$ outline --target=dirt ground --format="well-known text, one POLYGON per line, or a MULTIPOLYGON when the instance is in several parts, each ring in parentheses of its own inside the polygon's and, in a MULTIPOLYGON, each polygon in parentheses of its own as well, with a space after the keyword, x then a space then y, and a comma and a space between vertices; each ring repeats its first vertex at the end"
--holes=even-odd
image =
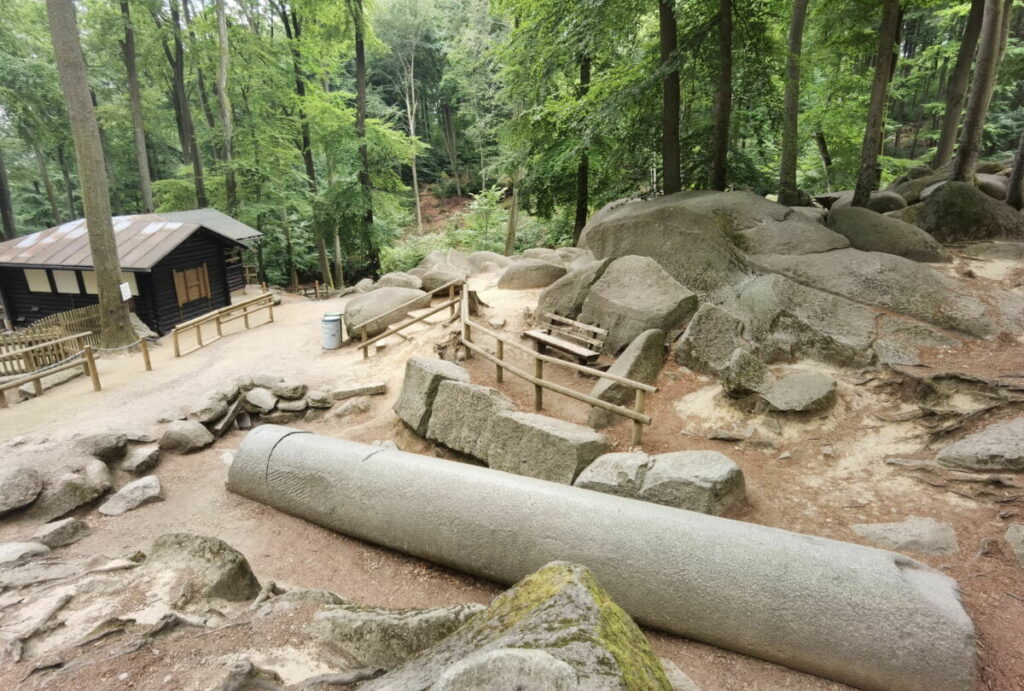
MULTIPOLYGON (((912 407, 876 376, 828 369, 840 382, 838 403, 831 412, 782 423, 768 415, 746 415, 723 401, 715 382, 671 363, 662 372, 647 408, 655 422, 644 434, 643 450, 654 453, 685 449, 712 449, 732 457, 744 470, 749 502, 729 517, 852 542, 863 542, 848 526, 858 523, 900 520, 912 515, 934 517, 955 527, 961 549, 943 557, 911 555, 957 578, 978 633, 981 689, 1024 689, 1024 573, 1001 543, 1008 522, 1023 520, 1024 501, 966 496, 885 461, 888 457, 931 458, 938 447, 918 421, 891 422, 912 407), (729 443, 706 438, 713 430, 753 431, 748 439, 729 443)), ((435 357, 434 346, 456 329, 440 315, 396 338, 365 362, 357 349, 321 350, 319 319, 323 313, 342 311, 344 298, 316 302, 286 295, 274 312, 275 322, 232 335, 176 360, 167 339, 152 351, 154 371, 143 372, 140 355, 106 357, 98 363, 104 390, 96 394, 84 377, 0 412, 0 445, 22 437, 18 447, 4 447, 0 464, 32 457, 33 444, 108 427, 131 425, 159 430, 158 418, 188 406, 220 383, 240 375, 270 373, 311 384, 387 382, 387 395, 374 397, 370 411, 357 416, 294 424, 317 433, 363 441, 392 439, 404 450, 455 458, 409 432, 389 410, 401 386, 404 362, 412 356, 435 357)), ((78 513, 93 529, 85 539, 60 551, 70 554, 117 556, 145 549, 162 533, 185 531, 217 536, 246 554, 258 576, 293 586, 324 588, 371 606, 430 607, 469 601, 488 602, 502 587, 328 531, 227 492, 224 451, 238 448, 244 433, 235 431, 201 453, 185 456, 165 454, 157 470, 166 499, 112 519, 85 508, 78 513)), ((705 691, 763 689, 840 689, 846 687, 766 662, 677 637, 647 631, 656 652, 678 664, 705 691)), ((472 281, 487 306, 482 317, 510 333, 521 332, 540 291, 498 291, 494 275, 472 281)), ((493 365, 475 357, 467 363, 474 382, 498 387, 524 410, 533 409, 533 387, 509 375, 497 386, 493 365)), ((544 413, 585 424, 588 407, 546 391, 544 413)), ((24 515, 0 523, 0 541, 26 538, 39 524, 24 515)), ((993 343, 971 349, 971 361, 1020 352, 1020 343, 993 343)), ((547 367, 554 380, 586 393, 595 382, 561 368, 547 367)), ((618 451, 628 449, 630 428, 624 421, 607 430, 618 451)), ((59 466, 63 454, 48 450, 33 460, 41 466, 59 466)), ((529 355, 506 349, 509 360, 527 370, 529 355)), ((127 656, 120 663, 127 671, 146 662, 127 656)), ((942 368, 956 367, 958 358, 946 352, 942 368)), ((999 412, 973 421, 973 427, 1008 413, 999 412)), ((978 280, 1017 280, 1006 273, 978 280)), ((478 341, 488 349, 494 345, 482 334, 478 341)), ((802 367, 825 368, 817 363, 797 363, 802 367)))

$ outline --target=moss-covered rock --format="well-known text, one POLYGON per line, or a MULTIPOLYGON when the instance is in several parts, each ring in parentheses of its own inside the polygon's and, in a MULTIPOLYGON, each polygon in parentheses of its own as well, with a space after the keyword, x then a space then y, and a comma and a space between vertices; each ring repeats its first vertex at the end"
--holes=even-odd
POLYGON ((985 194, 972 184, 959 182, 951 182, 942 186, 926 199, 917 218, 918 225, 941 242, 960 242, 1000 238, 1007 239, 1024 239, 1024 217, 1019 211, 985 194))
POLYGON ((529 675, 538 664, 537 674, 545 679, 557 674, 560 688, 591 689, 671 689, 668 680, 657 657, 638 627, 598 584, 592 573, 584 567, 555 561, 527 577, 494 600, 489 608, 473 617, 454 633, 386 675, 364 685, 361 689, 419 689, 431 687, 443 678, 447 689, 475 687, 476 680, 486 677, 488 665, 517 670, 517 674, 529 675), (492 656, 486 653, 509 650, 539 651, 544 655, 517 655, 513 661, 506 651, 492 656), (559 662, 569 667, 575 675, 574 685, 559 662), (471 672, 463 668, 469 658, 473 661, 471 672))

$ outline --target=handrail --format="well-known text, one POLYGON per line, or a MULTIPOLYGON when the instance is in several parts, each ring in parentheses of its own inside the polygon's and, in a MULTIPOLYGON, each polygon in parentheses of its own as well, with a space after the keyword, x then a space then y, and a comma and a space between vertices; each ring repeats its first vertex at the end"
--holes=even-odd
POLYGON ((198 324, 206 323, 222 313, 226 313, 246 306, 253 303, 273 297, 272 293, 267 292, 262 294, 238 303, 232 304, 204 314, 187 321, 175 325, 174 329, 186 329, 198 324))
POLYGON ((269 291, 258 296, 207 313, 186 322, 178 323, 171 332, 175 357, 181 357, 201 348, 223 337, 222 328, 223 324, 239 318, 244 318, 246 329, 250 328, 249 315, 261 309, 268 309, 268 323, 274 322, 273 307, 273 295, 269 291), (195 329, 196 339, 196 346, 183 352, 180 346, 180 334, 190 329, 195 329), (211 322, 216 323, 217 335, 204 343, 202 332, 202 326, 211 322), (223 315, 229 315, 241 309, 241 314, 222 319, 223 315), (254 306, 253 312, 248 310, 254 306))
MULTIPOLYGON (((424 296, 420 295, 396 307, 385 313, 369 319, 358 325, 346 326, 351 338, 351 334, 355 333, 364 326, 372 322, 386 318, 401 310, 409 311, 407 308, 422 300, 424 296)), ((456 279, 426 293, 427 296, 432 296, 440 291, 457 285, 464 284, 464 279, 456 279)), ((453 291, 449 290, 449 298, 453 297, 453 291)))
POLYGON ((41 381, 42 378, 58 372, 83 366, 90 377, 94 391, 101 391, 101 385, 95 362, 93 347, 86 344, 83 349, 63 362, 41 368, 23 377, 0 384, 0 408, 8 408, 5 392, 10 389, 17 388, 27 383, 32 383, 36 397, 42 396, 44 392, 41 381))
POLYGON ((46 348, 69 341, 87 337, 92 335, 92 331, 86 331, 42 343, 17 350, 0 353, 0 360, 14 359, 27 353, 46 348))
POLYGON ((382 333, 368 340, 359 342, 359 347, 363 352, 363 359, 368 359, 368 350, 371 345, 389 336, 397 333, 412 325, 420 322, 442 310, 452 306, 461 300, 461 298, 454 298, 433 308, 428 312, 417 317, 411 321, 401 324, 396 327, 388 328, 382 333))

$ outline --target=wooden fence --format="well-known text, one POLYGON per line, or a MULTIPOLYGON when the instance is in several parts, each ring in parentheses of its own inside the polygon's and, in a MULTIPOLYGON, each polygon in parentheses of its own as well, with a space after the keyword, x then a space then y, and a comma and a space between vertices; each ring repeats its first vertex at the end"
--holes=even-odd
POLYGON ((418 296, 396 307, 381 315, 376 316, 358 325, 346 326, 347 337, 343 340, 343 345, 354 340, 354 334, 359 334, 360 338, 358 345, 362 350, 364 359, 368 358, 369 346, 389 336, 400 332, 408 327, 420 322, 445 308, 449 308, 452 316, 456 315, 456 307, 460 300, 456 295, 457 290, 464 282, 460 279, 444 284, 426 294, 430 297, 447 290, 448 300, 433 309, 429 312, 404 323, 388 328, 382 333, 372 338, 368 338, 367 325, 373 322, 384 320, 396 314, 404 314, 413 309, 416 303, 422 301, 424 296, 418 296))
POLYGON ((96 346, 101 332, 101 318, 99 304, 84 307, 57 313, 43 318, 33 323, 32 327, 57 329, 63 332, 61 335, 79 334, 88 332, 85 342, 90 345, 96 346))
MULTIPOLYGON (((83 333, 65 337, 52 342, 35 345, 13 352, 5 354, 5 358, 18 359, 26 368, 26 375, 0 384, 0 409, 8 406, 5 391, 12 389, 16 389, 25 384, 32 383, 36 397, 43 395, 44 390, 41 379, 52 374, 79 367, 83 367, 86 374, 90 376, 94 391, 101 391, 101 385, 96 367, 93 347, 83 341, 92 334, 83 333), (36 364, 46 355, 58 352, 67 352, 70 348, 70 353, 65 355, 62 359, 46 365, 36 364)), ((148 354, 144 339, 141 343, 147 367, 150 370, 148 354)))
POLYGON ((242 302, 219 309, 178 325, 172 330, 172 337, 175 357, 181 357, 195 351, 220 339, 225 335, 223 326, 241 319, 245 330, 274 321, 273 308, 273 295, 268 292, 242 302), (195 345, 187 350, 182 350, 183 335, 190 331, 194 331, 195 345), (203 336, 202 327, 213 323, 216 328, 216 335, 211 338, 203 336), (265 309, 268 316, 267 320, 253 324, 251 317, 265 309))
POLYGON ((480 355, 496 365, 496 379, 500 384, 503 380, 503 372, 507 371, 533 384, 534 388, 534 408, 539 411, 543 409, 543 391, 547 389, 631 420, 633 424, 632 443, 636 447, 642 443, 643 426, 651 424, 652 418, 644 413, 647 394, 657 392, 656 387, 583 365, 541 354, 514 340, 471 320, 469 310, 468 291, 464 291, 460 312, 462 326, 461 341, 469 351, 480 355), (544 379, 544 363, 563 367, 595 377, 610 380, 634 390, 634 407, 630 408, 605 401, 544 379), (506 345, 526 353, 535 360, 533 375, 505 361, 504 350, 506 345), (481 333, 495 339, 495 351, 494 355, 473 341, 474 333, 481 333))

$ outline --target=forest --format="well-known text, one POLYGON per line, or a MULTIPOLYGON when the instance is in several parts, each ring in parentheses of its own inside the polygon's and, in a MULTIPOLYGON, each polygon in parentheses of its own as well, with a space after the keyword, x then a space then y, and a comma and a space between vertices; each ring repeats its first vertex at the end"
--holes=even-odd
MULTIPOLYGON (((112 212, 118 215, 214 206, 263 232, 258 260, 265 280, 282 286, 315 279, 337 287, 368 275, 413 267, 431 249, 449 247, 510 253, 528 247, 573 244, 589 215, 611 200, 691 189, 749 189, 790 204, 808 204, 812 194, 856 188, 862 196, 922 164, 937 168, 957 157, 1012 159, 1024 127, 1024 13, 1010 0, 675 0, 258 0, 80 0, 76 7, 90 95, 97 115, 112 212), (429 205, 456 210, 438 219, 426 213, 429 205)), ((6 239, 84 216, 82 187, 44 3, 39 0, 3 0, 0 46, 0 200, 6 239)))

